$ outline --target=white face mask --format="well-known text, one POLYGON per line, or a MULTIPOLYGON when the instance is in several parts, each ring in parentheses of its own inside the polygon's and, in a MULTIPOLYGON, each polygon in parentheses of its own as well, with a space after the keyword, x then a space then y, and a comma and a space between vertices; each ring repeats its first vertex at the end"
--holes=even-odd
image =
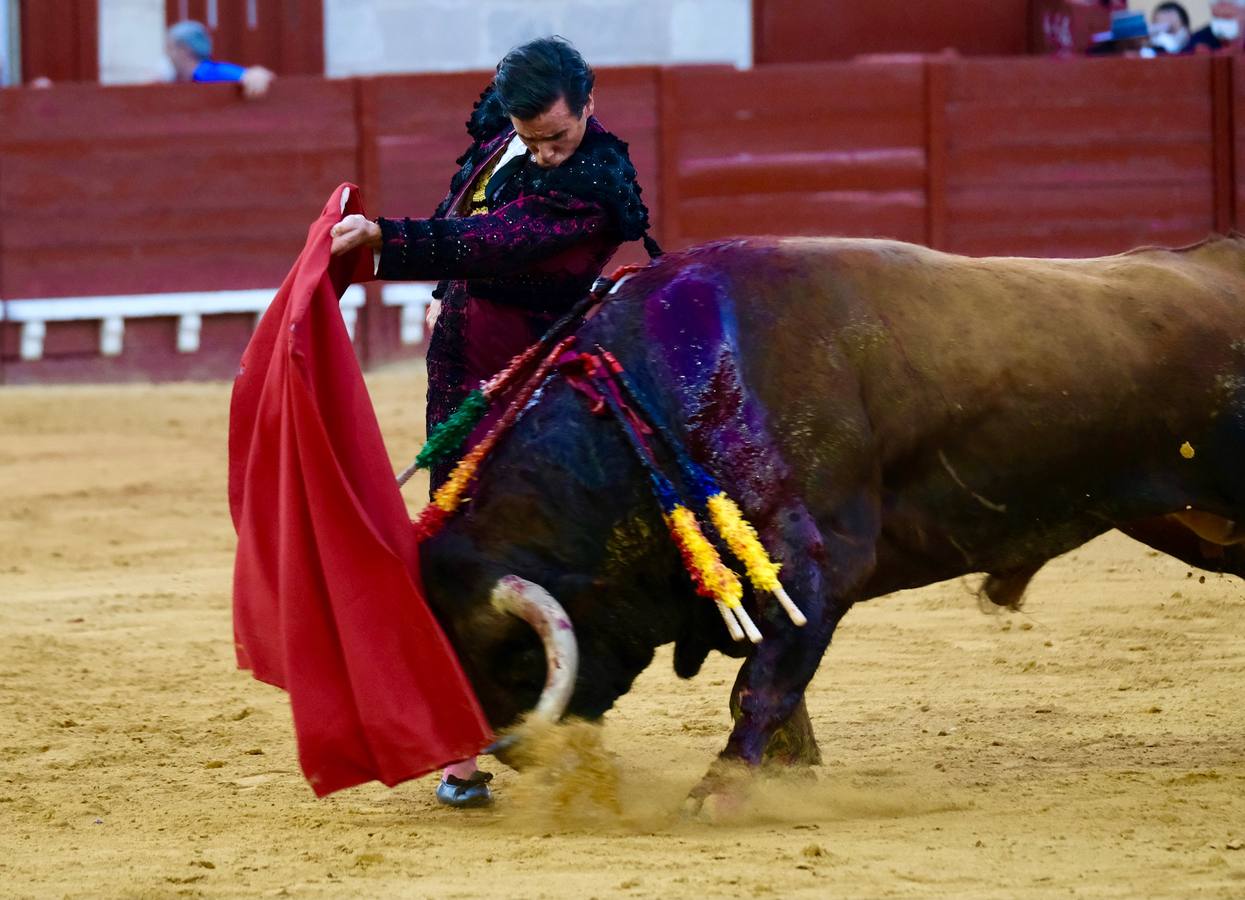
POLYGON ((1177 33, 1166 32, 1154 35, 1151 40, 1151 45, 1173 55, 1180 53, 1186 45, 1189 39, 1189 33, 1183 29, 1177 33))
POLYGON ((1240 24, 1238 20, 1234 18, 1212 18, 1210 22, 1210 27, 1214 35, 1218 38, 1225 41, 1235 40, 1240 35, 1240 24))

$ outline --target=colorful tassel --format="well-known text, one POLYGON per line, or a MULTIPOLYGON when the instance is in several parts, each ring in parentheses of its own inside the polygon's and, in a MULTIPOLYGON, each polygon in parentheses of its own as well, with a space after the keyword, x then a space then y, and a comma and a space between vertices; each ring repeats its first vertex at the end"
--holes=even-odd
POLYGON ((665 515, 665 519, 699 593, 708 594, 736 620, 749 640, 758 644, 763 637, 741 604, 742 586, 737 575, 724 564, 716 550, 704 535, 694 514, 684 506, 678 505, 665 515))
POLYGON ((440 507, 430 503, 421 512, 418 518, 412 523, 415 534, 416 540, 422 542, 439 532, 451 515, 440 507))
POLYGON ((675 457, 695 501, 705 505, 716 528, 733 554, 743 563, 753 587, 772 593, 796 626, 804 626, 808 620, 787 594, 777 576, 780 566, 772 561, 753 528, 737 505, 717 484, 710 474, 694 461, 656 412, 645 400, 617 358, 598 344, 597 348, 613 376, 621 386, 631 404, 638 409, 662 438, 675 457))
POLYGON ((611 411, 625 438, 635 452, 638 460, 647 472, 663 514, 664 521, 695 590, 698 595, 713 600, 732 638, 738 642, 747 638, 758 644, 763 637, 741 603, 742 587, 737 575, 725 565, 714 547, 706 538, 693 512, 681 503, 675 487, 660 471, 637 434, 632 429, 630 421, 611 394, 605 393, 600 398, 611 411))
POLYGON ((722 491, 708 497, 706 504, 715 527, 735 555, 744 565, 750 581, 757 590, 772 593, 795 625, 802 627, 808 620, 789 597, 777 576, 781 566, 772 560, 761 543, 754 528, 744 517, 737 504, 722 491))
POLYGON ((679 505, 667 515, 667 523, 682 545, 688 550, 688 554, 711 596, 722 601, 729 607, 739 606, 742 595, 742 586, 737 575, 725 565, 716 551, 704 535, 693 513, 688 508, 679 505))
POLYGON ((444 483, 436 490, 430 503, 422 511, 413 524, 418 538, 424 540, 437 533, 449 518, 460 506, 467 489, 476 477, 483 462, 503 436, 507 433, 549 373, 558 358, 573 342, 573 338, 566 338, 546 357, 527 381, 511 400, 505 412, 490 428, 487 434, 460 460, 444 483))
POLYGON ((470 392, 455 412, 447 419, 435 427, 415 460, 415 467, 427 469, 432 467, 456 452, 487 413, 491 404, 480 389, 470 392))

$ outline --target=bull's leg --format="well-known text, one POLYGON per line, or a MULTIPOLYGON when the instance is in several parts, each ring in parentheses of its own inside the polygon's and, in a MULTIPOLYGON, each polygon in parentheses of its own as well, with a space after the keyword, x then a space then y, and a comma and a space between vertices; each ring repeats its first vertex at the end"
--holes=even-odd
POLYGON ((667 413, 685 436, 688 450, 738 503, 755 526, 771 555, 783 566, 779 579, 809 621, 797 628, 770 596, 755 596, 751 608, 764 637, 741 668, 735 691, 736 721, 722 757, 693 795, 693 801, 718 793, 722 773, 743 763, 745 769, 759 767, 770 749, 810 757, 815 751, 802 702, 805 688, 818 667, 835 627, 874 565, 880 521, 878 490, 881 476, 877 457, 870 449, 870 425, 850 362, 832 346, 818 345, 816 352, 801 352, 798 366, 769 348, 748 357, 749 383, 743 375, 738 312, 725 280, 711 268, 693 268, 679 275, 646 301, 645 328, 654 343, 644 349, 651 362, 646 371, 677 392, 651 390, 651 395, 668 397, 667 413), (815 496, 815 510, 805 506, 815 496))
MULTIPOLYGON (((762 765, 769 767, 809 767, 821 764, 822 758, 808 713, 805 697, 801 696, 800 700, 786 721, 777 728, 772 735, 762 757, 762 765)), ((733 719, 737 724, 743 715, 740 698, 743 687, 743 668, 742 666, 731 693, 730 706, 733 719)))
POLYGON ((1021 609, 1026 591, 1033 578, 1046 562, 1030 566, 999 572, 988 573, 980 588, 980 592, 994 605, 1015 611, 1021 609))
POLYGON ((1158 516, 1152 518, 1136 521, 1118 526, 1120 531, 1138 541, 1193 566, 1209 571, 1226 573, 1245 577, 1245 545, 1237 544, 1224 545, 1213 543, 1200 536, 1174 516, 1158 516))
POLYGON ((837 517, 839 525, 850 521, 867 526, 859 536, 832 528, 818 529, 801 503, 784 503, 761 529, 764 540, 783 562, 782 577, 785 587, 809 620, 801 629, 793 625, 770 598, 757 597, 764 638, 740 669, 731 698, 735 723, 723 753, 691 795, 688 810, 697 813, 705 802, 732 806, 746 789, 751 773, 768 761, 809 764, 820 762, 820 754, 812 734, 804 702, 804 692, 821 661, 836 626, 850 605, 850 589, 863 582, 873 561, 872 503, 861 499, 862 514, 837 517))
POLYGON ((820 756, 811 733, 804 704, 804 692, 829 642, 830 635, 840 616, 821 610, 808 610, 806 602, 806 615, 813 612, 799 637, 781 636, 770 633, 741 669, 737 681, 738 715, 725 749, 690 795, 686 811, 698 814, 707 803, 712 812, 737 806, 749 788, 753 773, 768 760, 777 761, 787 752, 786 762, 815 763, 820 756))

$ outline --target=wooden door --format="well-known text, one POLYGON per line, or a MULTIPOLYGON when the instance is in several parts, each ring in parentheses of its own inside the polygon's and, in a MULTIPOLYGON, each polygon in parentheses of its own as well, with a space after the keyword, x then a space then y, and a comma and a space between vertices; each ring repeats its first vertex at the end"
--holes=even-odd
POLYGON ((60 0, 54 3, 43 0, 19 0, 21 74, 25 84, 44 77, 55 82, 97 81, 99 76, 98 53, 99 16, 97 0, 60 0))

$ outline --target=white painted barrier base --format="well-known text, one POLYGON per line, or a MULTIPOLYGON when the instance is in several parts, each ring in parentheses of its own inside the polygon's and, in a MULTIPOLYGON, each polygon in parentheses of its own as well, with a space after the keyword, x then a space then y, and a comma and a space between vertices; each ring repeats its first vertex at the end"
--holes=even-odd
MULTIPOLYGON (((119 356, 124 349, 125 321, 134 318, 174 317, 178 319, 176 346, 180 353, 193 353, 199 350, 203 315, 252 313, 257 323, 275 296, 276 288, 220 291, 84 297, 0 300, 0 321, 21 323, 20 358, 27 362, 42 359, 48 322, 100 321, 99 351, 102 356, 119 356)), ((401 309, 400 341, 405 345, 419 344, 423 339, 425 315, 434 285, 425 283, 403 283, 382 285, 382 304, 401 309)), ((351 285, 341 297, 340 308, 348 332, 353 340, 359 310, 366 301, 362 285, 351 285)))

